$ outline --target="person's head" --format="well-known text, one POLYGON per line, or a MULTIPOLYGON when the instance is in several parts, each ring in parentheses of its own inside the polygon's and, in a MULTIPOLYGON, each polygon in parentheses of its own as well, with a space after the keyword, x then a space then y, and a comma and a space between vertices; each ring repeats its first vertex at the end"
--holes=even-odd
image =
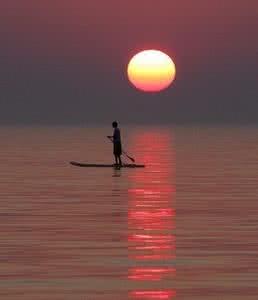
POLYGON ((118 126, 118 124, 115 120, 112 124, 113 129, 114 128, 117 128, 118 126))

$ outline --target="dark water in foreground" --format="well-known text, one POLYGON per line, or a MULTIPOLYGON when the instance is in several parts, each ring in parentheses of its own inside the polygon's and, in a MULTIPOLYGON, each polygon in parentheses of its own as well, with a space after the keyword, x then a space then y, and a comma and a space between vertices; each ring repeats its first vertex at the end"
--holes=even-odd
POLYGON ((112 160, 111 151, 112 146, 104 137, 111 132, 108 128, 1 128, 0 129, 0 224, 1 228, 0 247, 0 299, 68 299, 107 300, 120 299, 159 300, 182 299, 229 300, 234 299, 258 300, 258 294, 258 215, 258 128, 202 128, 132 127, 123 129, 127 152, 135 156, 138 163, 146 163, 147 169, 120 170, 75 168, 67 164, 71 160, 94 163, 108 163, 112 160))

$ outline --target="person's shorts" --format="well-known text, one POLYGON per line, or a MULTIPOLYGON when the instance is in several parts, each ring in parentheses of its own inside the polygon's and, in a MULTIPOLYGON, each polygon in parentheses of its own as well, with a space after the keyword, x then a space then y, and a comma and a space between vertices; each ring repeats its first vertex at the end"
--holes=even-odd
POLYGON ((114 145, 113 154, 117 156, 121 156, 122 152, 122 148, 121 143, 114 143, 114 145))

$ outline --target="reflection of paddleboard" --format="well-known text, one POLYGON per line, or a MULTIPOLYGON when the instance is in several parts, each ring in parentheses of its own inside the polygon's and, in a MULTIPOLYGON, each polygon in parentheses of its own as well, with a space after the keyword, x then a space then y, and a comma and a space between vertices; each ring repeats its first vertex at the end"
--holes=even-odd
MULTIPOLYGON (((116 165, 112 164, 91 164, 85 163, 73 162, 74 161, 70 162, 71 165, 79 167, 84 167, 101 168, 112 168, 117 167, 116 165)), ((123 168, 144 168, 145 166, 146 165, 132 164, 124 164, 120 167, 123 168)))

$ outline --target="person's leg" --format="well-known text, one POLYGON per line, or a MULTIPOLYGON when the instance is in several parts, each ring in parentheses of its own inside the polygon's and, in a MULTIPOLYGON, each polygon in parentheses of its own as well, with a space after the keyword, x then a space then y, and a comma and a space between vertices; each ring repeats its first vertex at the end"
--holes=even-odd
POLYGON ((118 165, 118 158, 116 154, 115 157, 115 164, 118 165))
POLYGON ((118 158, 119 160, 119 165, 122 166, 122 163, 121 156, 120 154, 118 158))

